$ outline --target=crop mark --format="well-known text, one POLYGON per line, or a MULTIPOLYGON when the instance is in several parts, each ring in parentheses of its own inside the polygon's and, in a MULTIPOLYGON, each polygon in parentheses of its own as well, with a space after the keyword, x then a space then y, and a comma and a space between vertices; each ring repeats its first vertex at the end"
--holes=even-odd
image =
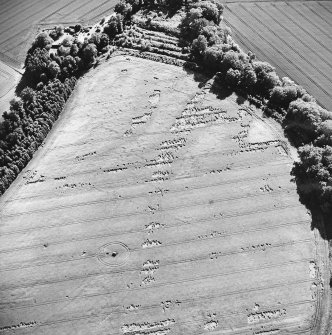
POLYGON ((176 132, 189 131, 195 128, 204 127, 216 121, 221 120, 226 122, 230 122, 237 121, 237 119, 225 117, 226 111, 216 111, 208 109, 210 108, 205 108, 202 113, 183 116, 179 117, 177 121, 173 124, 170 130, 172 132, 176 132))
POLYGON ((225 236, 226 232, 225 231, 219 232, 221 231, 212 231, 211 233, 199 235, 198 238, 199 239, 205 239, 218 237, 225 236))
POLYGON ((164 313, 171 309, 172 309, 181 305, 181 301, 177 300, 165 300, 167 301, 162 301, 161 303, 161 307, 164 313))
MULTIPOLYGON (((3 217, 10 217, 22 215, 26 214, 47 212, 56 210, 62 208, 71 208, 78 207, 95 204, 104 203, 108 203, 113 202, 119 199, 103 199, 103 200, 84 202, 73 204, 68 204, 59 206, 55 206, 51 208, 46 208, 33 210, 24 212, 20 212, 15 214, 3 215, 3 217)), ((208 203, 205 198, 204 200, 195 202, 191 202, 187 204, 171 206, 167 208, 162 209, 158 204, 156 208, 154 207, 148 206, 148 211, 153 212, 158 211, 163 212, 177 209, 194 207, 194 206, 207 204, 208 203)), ((243 196, 236 196, 224 198, 223 197, 214 199, 213 202, 226 202, 235 200, 239 199, 254 198, 264 196, 268 196, 257 193, 255 194, 247 194, 243 196)), ((145 214, 146 210, 142 211, 129 212, 122 214, 111 216, 107 218, 115 218, 129 216, 135 216, 141 214, 145 214)), ((273 198, 271 199, 278 198, 278 194, 287 193, 294 190, 293 187, 288 189, 279 189, 269 195, 273 198)), ((50 227, 51 226, 45 226, 43 227, 37 227, 24 230, 15 231, 17 232, 28 231, 43 229, 50 227)), ((1 235, 9 235, 16 232, 8 232, 1 235)), ((166 175, 170 172, 165 171, 166 175)), ((59 226, 58 224, 53 226, 59 226)), ((92 219, 88 220, 91 221, 92 219)))
MULTIPOLYGON (((109 311, 105 312, 91 313, 90 314, 72 318, 68 319, 64 319, 60 320, 50 321, 39 324, 39 327, 45 327, 60 323, 64 323, 71 322, 79 320, 84 320, 94 318, 100 318, 100 316, 109 316, 109 311)), ((306 300, 301 300, 303 301, 298 301, 294 303, 285 304, 288 306, 295 306, 307 304, 312 302, 306 300)), ((235 315, 241 315, 242 317, 242 313, 237 312, 233 311, 232 313, 226 313, 222 315, 223 317, 235 315)), ((192 320, 185 322, 181 322, 181 325, 188 325, 188 326, 193 324, 192 320)), ((155 307, 154 305, 149 305, 151 306, 145 306, 141 309, 148 310, 155 307)), ((119 335, 118 331, 115 333, 109 333, 109 335, 119 335)), ((312 329, 313 328, 312 326, 307 329, 306 333, 312 329)), ((115 310, 115 311, 112 312, 116 314, 122 313, 115 310)), ((187 302, 192 301, 194 300, 192 299, 187 299, 187 302)), ((298 326, 297 322, 290 325, 294 325, 298 326)), ((210 299, 213 297, 207 297, 210 299)), ((197 319, 195 320, 199 321, 201 320, 197 319)), ((301 335, 305 333, 301 332, 301 335)))
POLYGON ((135 117, 132 118, 132 127, 136 127, 135 126, 147 123, 148 121, 151 117, 152 116, 152 112, 147 112, 149 113, 145 113, 142 115, 135 117))
POLYGON ((128 306, 124 306, 125 311, 131 312, 139 310, 141 306, 140 304, 134 305, 136 304, 132 304, 128 306))
MULTIPOLYGON (((234 163, 229 164, 225 165, 231 167, 226 169, 227 170, 233 169, 239 171, 245 170, 249 167, 262 167, 266 165, 266 161, 259 161, 255 160, 255 162, 250 164, 247 162, 241 162, 241 164, 234 165, 234 163)), ((53 191, 49 192, 44 192, 33 196, 23 197, 14 198, 7 201, 7 202, 11 202, 23 199, 29 199, 38 197, 42 197, 46 195, 53 194, 53 191)), ((117 187, 121 186, 132 185, 133 184, 121 183, 117 183, 111 182, 113 183, 102 182, 104 183, 98 183, 95 185, 105 186, 109 186, 111 185, 117 187)), ((281 159, 270 165, 274 167, 277 166, 286 165, 290 162, 287 160, 281 159)), ((239 179, 235 181, 229 180, 231 181, 225 181, 221 183, 217 183, 214 185, 219 185, 227 183, 227 184, 236 182, 241 181, 248 180, 257 179, 257 177, 251 178, 239 179)), ((220 154, 220 152, 216 152, 212 154, 195 155, 188 158, 188 160, 202 156, 207 157, 214 155, 214 156, 220 154)), ((89 170, 83 173, 71 174, 69 176, 81 176, 90 173, 94 172, 96 170, 89 170)), ((176 180, 187 179, 187 176, 179 176, 174 179, 176 180)), ((194 187, 190 189, 196 189, 210 187, 210 185, 206 186, 200 187, 194 187)), ((202 176, 206 175, 206 171, 202 169, 197 172, 203 172, 202 176)), ((58 180, 67 178, 64 176, 62 177, 57 177, 53 179, 59 178, 58 180)), ((271 175, 275 177, 280 175, 280 173, 271 175)), ((201 176, 198 173, 195 177, 201 176)), ((180 192, 175 190, 171 192, 180 192)), ((224 168, 219 170, 225 170, 224 168)), ((130 164, 135 164, 133 163, 127 163, 130 164)), ((289 173, 286 174, 289 175, 289 173)))
POLYGON ((54 177, 54 180, 63 180, 67 178, 66 176, 61 176, 57 177, 54 177))
POLYGON ((246 252, 264 251, 268 248, 269 248, 273 245, 270 243, 260 243, 262 244, 250 245, 252 246, 243 247, 242 246, 241 251, 246 252))
POLYGON ((261 187, 260 186, 260 191, 264 192, 268 192, 268 193, 273 191, 273 188, 269 185, 267 184, 265 185, 261 187))
POLYGON ((258 323, 262 321, 269 320, 278 319, 286 315, 286 309, 276 309, 278 310, 273 310, 260 312, 256 312, 248 314, 248 323, 250 324, 254 323, 258 323))
POLYGON ((160 154, 159 154, 157 158, 152 160, 145 164, 145 167, 156 167, 166 165, 170 166, 173 162, 175 158, 174 154, 172 152, 168 151, 160 154))
POLYGON ((172 328, 168 328, 176 323, 174 319, 170 319, 169 317, 169 319, 158 321, 152 323, 148 322, 136 323, 128 324, 124 324, 121 328, 122 333, 126 335, 165 335, 169 333, 171 329, 172 328))
POLYGON ((153 172, 150 180, 146 180, 146 182, 162 182, 168 180, 169 180, 171 173, 170 171, 163 171, 159 170, 154 172, 153 172))
POLYGON ((95 151, 91 152, 90 152, 86 154, 76 156, 75 159, 75 160, 79 161, 83 161, 87 158, 95 155, 98 153, 95 151))
POLYGON ((38 174, 37 170, 32 171, 28 170, 26 174, 26 175, 23 176, 23 179, 25 179, 24 185, 39 183, 43 182, 47 179, 46 178, 44 175, 38 174))
MULTIPOLYGON (((187 161, 192 159, 196 159, 202 157, 208 158, 209 157, 219 155, 226 155, 232 154, 234 150, 230 150, 226 149, 227 150, 216 151, 212 153, 207 153, 189 156, 179 160, 183 161, 187 161)), ((96 168, 92 169, 88 169, 81 171, 68 174, 67 173, 67 177, 70 176, 81 176, 89 174, 96 172, 96 168)), ((258 161, 252 162, 251 161, 250 166, 262 166, 262 164, 266 164, 266 160, 262 161, 258 161)), ((273 165, 280 165, 289 163, 289 160, 279 159, 276 164, 275 162, 273 165)), ((244 165, 240 160, 240 164, 237 164, 235 168, 240 168, 244 165)), ((121 183, 116 183, 115 185, 130 185, 132 184, 121 183)), ((197 172, 203 171, 205 170, 198 169, 197 172)), ((132 165, 136 163, 128 163, 128 165, 132 165)), ((114 182, 113 182, 109 184, 114 186, 114 182)), ((183 177, 179 177, 176 179, 180 179, 183 177)), ((140 162, 135 162, 138 163, 140 162)), ((95 162, 94 165, 95 167, 95 162)), ((250 163, 245 163, 248 164, 250 163)), ((51 193, 53 192, 48 192, 51 193)))
MULTIPOLYGON (((2 268, 0 272, 8 271, 25 268, 29 268, 43 266, 46 264, 58 264, 62 263, 79 261, 83 259, 80 257, 76 258, 72 257, 68 259, 55 261, 51 262, 42 262, 34 264, 31 264, 31 260, 27 265, 17 264, 15 266, 4 268, 2 268)), ((198 240, 194 238, 192 239, 186 239, 167 244, 163 244, 160 241, 147 239, 146 241, 142 243, 142 249, 155 247, 162 248, 171 246, 184 244, 191 243, 198 240)), ((227 236, 237 235, 241 235, 250 232, 256 231, 269 230, 270 226, 266 228, 258 228, 250 230, 244 231, 240 231, 232 233, 219 236, 211 237, 212 238, 223 238, 227 236)), ((226 253, 220 252, 211 252, 209 255, 210 259, 216 259, 221 256, 222 257, 226 255, 236 254, 244 251, 231 251, 226 253)), ((289 242, 275 244, 270 247, 278 247, 288 245, 294 245, 292 244, 311 242, 311 239, 305 239, 303 240, 293 240, 289 242)), ((133 252, 138 250, 141 248, 135 248, 130 250, 133 252)), ((96 255, 86 256, 85 258, 92 258, 96 255)), ((109 258, 110 252, 104 256, 109 258)), ((300 223, 292 223, 295 224, 302 224, 300 223)), ((280 226, 286 226, 285 225, 278 225, 280 226)), ((205 259, 205 255, 203 258, 205 259)))
POLYGON ((164 150, 173 149, 177 150, 185 146, 187 141, 185 138, 181 137, 182 138, 178 138, 170 140, 163 141, 160 145, 159 151, 160 150, 164 150))
MULTIPOLYGON (((280 266, 288 265, 289 264, 302 263, 308 260, 302 260, 298 261, 291 261, 273 265, 259 266, 255 268, 251 267, 250 268, 227 272, 225 273, 210 274, 196 277, 184 280, 168 282, 161 283, 157 285, 153 285, 153 287, 160 287, 182 283, 189 282, 194 282, 200 280, 212 278, 216 278, 231 275, 237 273, 242 273, 248 271, 253 271, 280 266)), ((273 285, 259 288, 245 289, 240 292, 236 291, 224 293, 217 295, 214 294, 212 297, 223 296, 229 296, 248 292, 252 292, 257 291, 284 286, 288 286, 287 282, 273 285)), ((115 290, 113 291, 106 291, 102 293, 86 294, 74 297, 68 299, 74 300, 78 300, 90 297, 103 296, 123 292, 123 290, 115 290)), ((56 300, 52 300, 37 304, 30 305, 26 305, 12 308, 6 308, 6 310, 14 310, 28 308, 32 307, 48 305, 61 302, 66 301, 66 299, 58 299, 56 300)), ((289 283, 289 286, 294 285, 301 283, 310 283, 312 280, 302 280, 300 281, 296 281, 292 283, 289 283)), ((134 291, 138 291, 142 290, 142 286, 138 287, 133 287, 132 283, 126 287, 134 291)), ((207 296, 203 298, 199 297, 199 299, 210 299, 212 296, 207 296)), ((186 301, 190 301, 196 299, 187 299, 186 301)), ((62 282, 66 280, 62 280, 58 282, 62 282)), ((87 276, 85 274, 84 278, 87 276)), ((318 286, 316 284, 315 288, 318 286)), ((100 275, 104 275, 104 273, 100 275)), ((181 301, 184 303, 185 301, 181 301)))
POLYGON ((162 197, 170 191, 171 190, 167 189, 157 188, 157 189, 153 191, 149 191, 148 193, 152 195, 161 195, 162 197))
POLYGON ((147 208, 148 206, 147 210, 150 214, 154 214, 159 211, 161 211, 161 208, 159 204, 155 204, 157 205, 148 205, 147 208))
POLYGON ((140 287, 141 286, 146 286, 151 284, 155 282, 156 281, 154 276, 150 275, 148 275, 142 279, 140 287))
POLYGON ((312 260, 309 264, 309 274, 310 278, 315 279, 313 278, 317 278, 318 271, 316 263, 313 261, 312 260))
POLYGON ((81 188, 90 186, 94 186, 90 183, 85 183, 79 182, 77 183, 67 183, 60 186, 56 187, 56 189, 70 189, 81 188))
POLYGON ((280 331, 280 329, 278 328, 274 328, 269 330, 263 330, 255 331, 254 330, 253 335, 275 335, 279 333, 280 331))
POLYGON ((124 243, 120 242, 111 242, 106 244, 105 244, 99 248, 97 255, 97 259, 103 264, 112 267, 118 267, 124 265, 127 261, 129 257, 130 250, 129 249, 124 243))
POLYGON ((150 275, 152 276, 156 270, 157 271, 159 269, 160 261, 158 260, 148 260, 143 263, 141 271, 141 274, 146 275, 150 275))
POLYGON ((122 172, 128 169, 126 166, 122 166, 124 167, 118 167, 105 169, 102 171, 106 173, 113 172, 122 172))
POLYGON ((209 321, 208 321, 204 324, 203 329, 207 331, 211 331, 215 330, 218 326, 219 325, 219 321, 217 320, 211 320, 209 321))
MULTIPOLYGON (((264 213, 278 210, 283 209, 291 208, 295 209, 301 206, 297 205, 285 205, 277 208, 271 208, 267 210, 260 210, 248 211, 240 214, 236 212, 225 215, 224 216, 221 212, 219 216, 214 215, 213 218, 208 218, 206 217, 201 219, 190 221, 193 223, 209 222, 215 220, 219 220, 221 215, 224 219, 235 217, 241 217, 257 213, 264 213)), ((103 217, 92 220, 79 220, 75 221, 70 224, 56 225, 44 227, 46 230, 47 228, 60 227, 74 225, 86 222, 94 222, 107 219, 111 217, 103 217)), ((104 233, 103 235, 96 235, 92 237, 71 239, 67 241, 54 242, 54 244, 60 244, 65 243, 71 241, 80 241, 105 237, 104 233)), ((0 253, 4 253, 21 250, 29 249, 39 247, 39 244, 37 244, 19 248, 15 248, 0 250, 0 253)), ((136 230, 129 230, 111 234, 106 235, 109 237, 112 237, 125 234, 136 233, 141 231, 141 229, 136 230)), ((279 225, 273 227, 278 227, 291 225, 298 224, 303 224, 307 222, 306 220, 299 220, 301 221, 289 222, 279 225)), ((167 228, 171 228, 176 227, 183 225, 192 224, 188 222, 184 222, 181 224, 177 224, 168 226, 167 228)), ((23 230, 26 232, 31 230, 23 230)), ((162 225, 163 228, 167 225, 162 225)), ((17 234, 21 231, 16 231, 17 234)))
POLYGON ((8 330, 13 330, 27 328, 31 328, 37 326, 37 322, 35 321, 31 321, 29 322, 22 322, 16 325, 7 326, 3 327, 0 328, 0 332, 6 332, 8 330))
POLYGON ((149 96, 149 101, 148 99, 149 103, 153 106, 156 106, 158 103, 160 99, 160 90, 156 90, 158 89, 154 90, 154 93, 149 96))
POLYGON ((149 231, 148 232, 148 234, 152 234, 153 233, 157 230, 162 229, 166 227, 166 224, 162 224, 158 222, 150 222, 149 224, 145 225, 145 230, 149 231))
POLYGON ((162 245, 162 242, 161 242, 157 240, 152 240, 148 239, 142 243, 142 247, 143 249, 146 248, 150 248, 162 245))

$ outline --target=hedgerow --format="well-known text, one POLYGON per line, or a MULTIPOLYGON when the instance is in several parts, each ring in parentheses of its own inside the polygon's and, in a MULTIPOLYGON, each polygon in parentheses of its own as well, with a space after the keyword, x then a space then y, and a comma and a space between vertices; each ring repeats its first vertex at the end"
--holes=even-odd
POLYGON ((332 113, 319 106, 314 98, 307 93, 302 87, 296 84, 288 78, 279 78, 273 66, 266 62, 258 61, 252 53, 245 54, 233 40, 230 36, 230 30, 226 26, 218 24, 217 16, 209 17, 204 12, 209 5, 212 9, 213 1, 198 1, 187 8, 186 15, 180 26, 182 33, 190 44, 192 58, 207 69, 217 74, 218 80, 227 86, 237 90, 260 103, 266 114, 275 118, 281 122, 291 141, 297 146, 300 160, 294 164, 292 172, 297 182, 299 194, 308 207, 319 206, 325 211, 332 211, 332 113))
MULTIPOLYGON (((25 72, 17 88, 18 97, 11 101, 9 112, 3 113, 3 120, 0 124, 0 195, 3 194, 19 173, 27 164, 50 130, 57 119, 74 88, 77 79, 94 63, 99 49, 104 48, 109 39, 107 35, 94 36, 89 40, 82 43, 75 39, 68 38, 64 39, 56 55, 50 52, 53 39, 46 33, 41 33, 37 37, 28 52, 25 62, 25 72)), ((62 32, 58 27, 54 30, 62 32)))

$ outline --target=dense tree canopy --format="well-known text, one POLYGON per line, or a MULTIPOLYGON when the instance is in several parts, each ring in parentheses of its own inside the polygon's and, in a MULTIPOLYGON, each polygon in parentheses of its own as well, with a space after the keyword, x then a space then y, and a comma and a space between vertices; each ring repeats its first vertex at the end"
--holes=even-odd
MULTIPOLYGON (((218 74, 218 79, 228 87, 241 90, 241 94, 245 94, 261 101, 264 109, 282 121, 288 135, 299 148, 299 161, 295 165, 292 172, 296 179, 301 196, 307 204, 323 205, 324 210, 332 210, 332 113, 319 106, 314 98, 301 87, 288 78, 279 78, 273 66, 266 62, 259 61, 251 51, 246 55, 231 38, 231 30, 222 23, 223 6, 216 1, 148 0, 121 0, 115 7, 116 14, 111 16, 101 32, 96 32, 82 43, 75 37, 65 37, 56 53, 50 51, 53 42, 65 33, 62 27, 56 27, 48 34, 44 32, 38 35, 29 50, 25 62, 26 72, 24 78, 28 79, 20 91, 19 98, 12 101, 9 112, 4 113, 3 120, 0 124, 0 195, 5 190, 31 158, 34 152, 42 142, 58 116, 75 85, 76 79, 96 61, 99 53, 107 51, 110 43, 115 44, 115 37, 123 33, 125 25, 130 25, 133 14, 143 7, 153 10, 159 8, 175 10, 186 4, 185 14, 179 27, 182 41, 191 52, 192 60, 202 65, 207 71, 218 74)), ((74 33, 81 31, 81 25, 65 29, 74 33)))

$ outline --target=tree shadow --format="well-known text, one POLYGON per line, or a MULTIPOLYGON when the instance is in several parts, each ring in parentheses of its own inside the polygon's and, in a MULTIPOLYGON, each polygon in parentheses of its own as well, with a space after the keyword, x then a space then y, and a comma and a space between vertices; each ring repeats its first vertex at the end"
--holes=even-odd
MULTIPOLYGON (((323 210, 318 200, 318 196, 307 197, 307 192, 303 191, 307 186, 301 183, 300 178, 295 178, 298 176, 294 175, 293 181, 296 185, 299 200, 311 214, 312 221, 311 222, 311 230, 317 229, 321 237, 326 240, 332 240, 332 213, 323 210)), ((214 94, 218 99, 223 100, 229 97, 235 92, 237 96, 236 102, 240 105, 244 104, 247 99, 240 91, 234 90, 224 86, 222 80, 216 79, 211 87, 210 92, 214 94)), ((190 67, 183 67, 187 74, 192 75, 195 81, 199 82, 199 88, 203 88, 207 81, 213 78, 213 74, 205 71, 199 71, 197 66, 195 70, 190 67)), ((303 144, 303 138, 297 132, 286 130, 286 122, 279 122, 282 123, 284 135, 288 142, 291 146, 297 148, 303 144)), ((188 62, 190 66, 193 63, 188 62)), ((264 117, 272 117, 266 115, 264 117)))
POLYGON ((247 99, 241 95, 237 94, 237 98, 236 101, 239 105, 243 105, 247 99))
POLYGON ((215 81, 211 87, 210 92, 216 95, 217 99, 222 100, 226 99, 234 93, 234 91, 230 89, 215 81))
POLYGON ((183 70, 189 75, 193 77, 194 81, 199 83, 198 87, 200 88, 204 87, 204 86, 208 80, 209 80, 213 77, 210 74, 200 71, 194 68, 195 63, 187 62, 183 65, 183 70))
POLYGON ((26 73, 28 72, 24 72, 24 73, 22 76, 15 89, 15 93, 18 97, 19 96, 23 89, 27 87, 34 87, 35 85, 35 81, 26 73))
MULTIPOLYGON (((295 162, 293 162, 293 168, 291 174, 295 177, 291 180, 296 184, 296 187, 299 198, 300 203, 310 212, 312 220, 311 223, 311 230, 317 229, 321 237, 325 240, 332 240, 332 212, 327 209, 324 209, 320 201, 319 190, 318 192, 317 186, 309 182, 305 182, 297 173, 295 168, 295 162)), ((298 140, 294 139, 293 133, 290 133, 284 130, 285 137, 286 137, 290 145, 298 149, 298 140)))
POLYGON ((310 211, 312 219, 311 224, 311 230, 317 229, 322 239, 330 241, 332 238, 332 228, 331 223, 332 217, 332 213, 324 213, 319 205, 316 201, 301 200, 302 196, 300 194, 300 202, 310 211))

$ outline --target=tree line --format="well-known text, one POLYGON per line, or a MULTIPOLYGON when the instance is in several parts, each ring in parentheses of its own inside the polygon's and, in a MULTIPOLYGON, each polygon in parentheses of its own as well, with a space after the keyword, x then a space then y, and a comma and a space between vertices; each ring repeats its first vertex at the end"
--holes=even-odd
POLYGON ((189 45, 193 59, 207 69, 217 74, 218 81, 247 95, 257 97, 262 103, 263 109, 267 115, 275 117, 282 123, 285 131, 298 150, 300 160, 294 164, 292 173, 296 180, 301 198, 309 207, 318 206, 331 213, 332 209, 332 113, 318 105, 315 99, 305 91, 305 89, 288 78, 279 78, 273 66, 266 62, 257 60, 253 53, 244 53, 236 43, 230 38, 231 30, 223 24, 220 23, 223 7, 213 0, 209 1, 195 1, 190 5, 180 26, 181 32, 189 45))
POLYGON ((49 33, 44 32, 38 35, 28 51, 25 62, 25 72, 17 88, 17 97, 11 101, 9 111, 3 114, 3 120, 0 124, 0 195, 3 194, 19 173, 27 164, 50 130, 64 107, 66 102, 73 90, 77 80, 95 61, 97 56, 109 43, 109 38, 107 34, 97 34, 82 42, 70 37, 64 39, 56 53, 50 53, 53 42, 63 35, 63 29, 58 27, 49 33))
MULTIPOLYGON (((75 85, 76 79, 94 64, 99 54, 106 52, 110 43, 114 43, 115 37, 123 32, 124 25, 131 22, 132 15, 141 9, 164 8, 170 11, 176 10, 185 5, 185 14, 179 27, 181 39, 185 48, 190 50, 192 59, 208 71, 215 73, 218 81, 248 96, 254 97, 262 102, 265 113, 278 119, 291 139, 298 148, 300 161, 295 163, 292 173, 297 181, 300 194, 306 203, 320 205, 327 210, 332 210, 332 113, 319 106, 314 98, 301 87, 288 78, 279 78, 273 66, 257 59, 253 53, 244 53, 231 37, 231 29, 223 23, 222 18, 224 7, 214 0, 204 1, 168 0, 122 0, 115 7, 115 13, 106 23, 102 32, 95 33, 82 42, 74 37, 64 38, 56 53, 50 53, 53 42, 63 36, 63 28, 57 27, 49 33, 44 32, 38 35, 28 52, 25 63, 26 72, 18 88, 18 98, 11 102, 10 111, 4 114, 4 120, 0 125, 0 193, 1 195, 31 158, 35 151, 42 142, 63 108, 75 85)), ((82 28, 78 25, 73 29, 77 34, 82 28)))

